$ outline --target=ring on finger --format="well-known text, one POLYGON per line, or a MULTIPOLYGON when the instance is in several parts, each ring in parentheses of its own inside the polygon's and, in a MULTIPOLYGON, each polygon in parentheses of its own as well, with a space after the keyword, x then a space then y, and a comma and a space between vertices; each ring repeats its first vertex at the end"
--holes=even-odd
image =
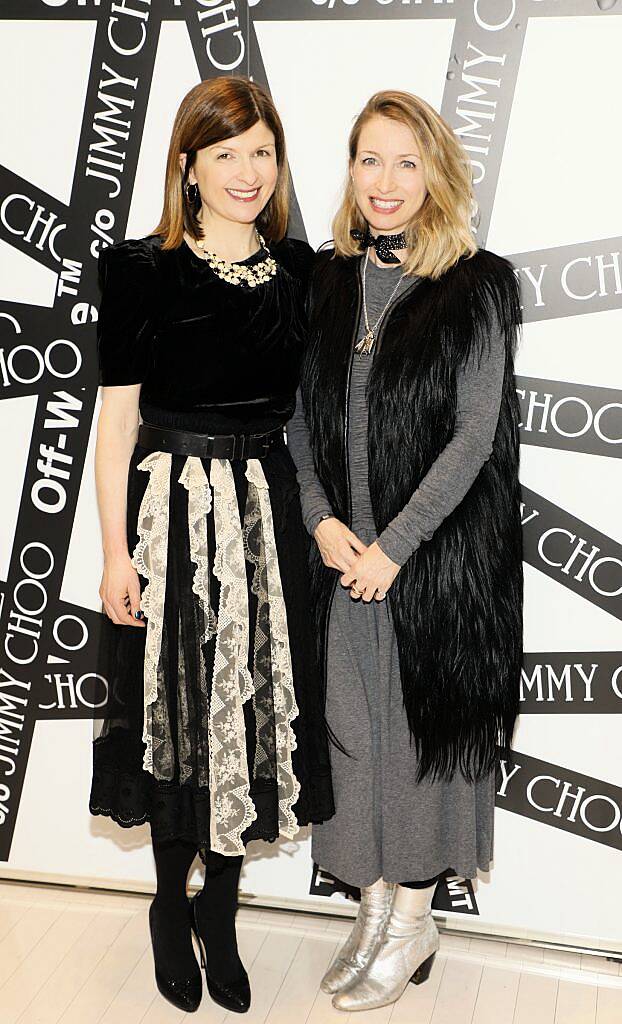
POLYGON ((386 596, 386 592, 377 591, 377 592, 376 596, 378 600, 383 600, 386 596))
POLYGON ((353 585, 350 589, 351 596, 356 598, 360 598, 364 592, 357 590, 353 585))

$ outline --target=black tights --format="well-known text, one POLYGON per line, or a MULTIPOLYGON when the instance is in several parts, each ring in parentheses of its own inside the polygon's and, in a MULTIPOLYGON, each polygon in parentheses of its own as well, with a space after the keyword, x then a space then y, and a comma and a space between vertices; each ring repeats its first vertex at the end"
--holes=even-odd
MULTIPOLYGON (((205 881, 197 902, 199 929, 206 947, 210 974, 219 981, 227 982, 239 976, 241 969, 236 943, 235 924, 239 878, 243 861, 243 856, 227 857, 208 850, 205 855, 205 881)), ((172 940, 166 943, 166 959, 176 970, 177 976, 183 976, 195 961, 190 937, 187 892, 188 874, 197 853, 196 846, 180 840, 165 843, 153 842, 153 850, 156 868, 157 886, 155 905, 172 927, 160 930, 163 936, 170 935, 172 940)))
POLYGON ((196 845, 176 840, 164 842, 152 842, 156 871, 157 888, 156 897, 159 903, 168 905, 183 904, 185 910, 187 902, 187 884, 188 874, 196 856, 197 850, 196 845))

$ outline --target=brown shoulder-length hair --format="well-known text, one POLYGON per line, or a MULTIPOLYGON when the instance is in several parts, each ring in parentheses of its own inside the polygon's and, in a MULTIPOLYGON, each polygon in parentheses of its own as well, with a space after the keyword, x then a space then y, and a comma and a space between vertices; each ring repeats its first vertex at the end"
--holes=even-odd
POLYGON ((182 101, 175 117, 168 151, 162 216, 153 233, 162 237, 162 249, 174 249, 182 245, 184 230, 194 239, 201 239, 202 233, 198 217, 201 207, 200 196, 193 203, 187 198, 185 190, 190 169, 194 164, 198 150, 240 135, 262 120, 274 135, 278 173, 275 191, 258 217, 257 227, 267 241, 280 241, 286 233, 289 209, 290 183, 283 126, 271 98, 263 87, 245 78, 236 76, 223 76, 201 82, 190 90, 182 101), (185 170, 182 175, 179 159, 181 153, 187 153, 185 170))
POLYGON ((351 231, 365 231, 366 223, 356 204, 350 170, 357 154, 361 130, 370 119, 379 115, 397 121, 410 128, 419 146, 427 192, 426 198, 405 232, 410 252, 404 264, 405 272, 435 279, 456 263, 462 255, 472 256, 477 250, 470 223, 475 204, 473 192, 471 165, 467 154, 449 126, 431 106, 420 98, 407 92, 386 90, 374 94, 357 117, 349 136, 349 166, 342 202, 333 222, 334 249, 339 255, 352 256, 360 253, 360 244, 352 238, 351 231))

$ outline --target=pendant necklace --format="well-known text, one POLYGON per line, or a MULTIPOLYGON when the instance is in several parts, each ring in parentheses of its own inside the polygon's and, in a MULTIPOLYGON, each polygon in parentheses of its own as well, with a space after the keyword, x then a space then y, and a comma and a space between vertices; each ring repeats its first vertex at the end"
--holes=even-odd
POLYGON ((369 247, 366 252, 364 267, 362 284, 363 294, 363 309, 366 334, 355 344, 355 351, 362 354, 369 354, 373 346, 375 339, 375 334, 389 307, 406 273, 402 273, 377 321, 372 327, 369 322, 366 298, 366 273, 369 256, 369 247))

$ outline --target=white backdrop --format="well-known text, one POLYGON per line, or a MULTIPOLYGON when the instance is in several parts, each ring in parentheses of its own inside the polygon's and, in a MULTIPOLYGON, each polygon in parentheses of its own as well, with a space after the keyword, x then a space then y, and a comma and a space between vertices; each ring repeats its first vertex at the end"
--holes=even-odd
MULTIPOLYGON (((620 450, 622 435, 619 254, 622 219, 618 180, 622 149, 616 125, 622 21, 608 2, 528 0, 484 4, 467 0, 266 0, 252 5, 253 27, 241 0, 226 14, 217 0, 156 3, 143 21, 146 0, 135 0, 141 16, 117 21, 112 34, 133 30, 133 44, 155 53, 142 134, 130 141, 137 153, 134 182, 127 185, 127 230, 109 229, 113 238, 148 234, 158 220, 168 134, 177 105, 188 88, 226 59, 214 55, 206 71, 206 41, 245 40, 244 55, 233 70, 265 76, 284 120, 298 205, 309 241, 316 246, 330 237, 330 223, 345 170, 346 137, 353 117, 372 91, 389 87, 411 90, 441 109, 471 148, 482 210, 482 244, 511 258, 522 275, 526 322, 516 368, 524 409, 521 477, 525 488, 525 635, 524 710, 515 739, 519 769, 499 790, 494 870, 476 881, 474 897, 456 898, 456 922, 515 935, 526 933, 622 951, 616 881, 621 865, 622 764, 619 753, 622 665, 622 548, 620 450), (221 22, 220 35, 197 36, 198 14, 221 22), (159 35, 147 37, 158 17, 159 35)), ((109 2, 26 0, 0 20, 0 90, 16 97, 0 114, 0 438, 4 483, 0 525, 0 576, 6 585, 1 631, 5 652, 17 533, 29 525, 24 503, 42 380, 55 374, 47 368, 30 388, 19 379, 35 375, 6 362, 18 341, 42 352, 59 334, 53 316, 63 295, 58 276, 75 256, 58 235, 59 261, 51 250, 41 213, 36 233, 22 217, 29 200, 63 216, 74 200, 85 133, 84 116, 98 31, 110 22, 109 2)), ((70 685, 52 677, 63 665, 58 651, 46 657, 38 676, 21 669, 22 688, 0 690, 24 700, 0 711, 0 757, 6 742, 7 761, 0 760, 0 830, 6 829, 4 873, 144 888, 154 882, 148 827, 126 831, 88 813, 92 724, 70 685), (13 754, 22 764, 9 774, 13 754)), ((99 611, 100 549, 92 466, 96 409, 83 434, 86 456, 56 605, 90 623, 99 611)), ((278 902, 308 901, 316 908, 337 906, 342 896, 312 895, 308 833, 300 841, 250 847, 242 884, 244 891, 278 902)), ((94 385, 93 328, 85 326, 79 337, 94 385)), ((96 295, 76 287, 73 304, 96 302, 96 295)), ((85 264, 93 281, 94 255, 86 249, 85 264)), ((100 208, 114 209, 103 187, 100 208)), ((68 387, 69 371, 53 387, 68 387)))

